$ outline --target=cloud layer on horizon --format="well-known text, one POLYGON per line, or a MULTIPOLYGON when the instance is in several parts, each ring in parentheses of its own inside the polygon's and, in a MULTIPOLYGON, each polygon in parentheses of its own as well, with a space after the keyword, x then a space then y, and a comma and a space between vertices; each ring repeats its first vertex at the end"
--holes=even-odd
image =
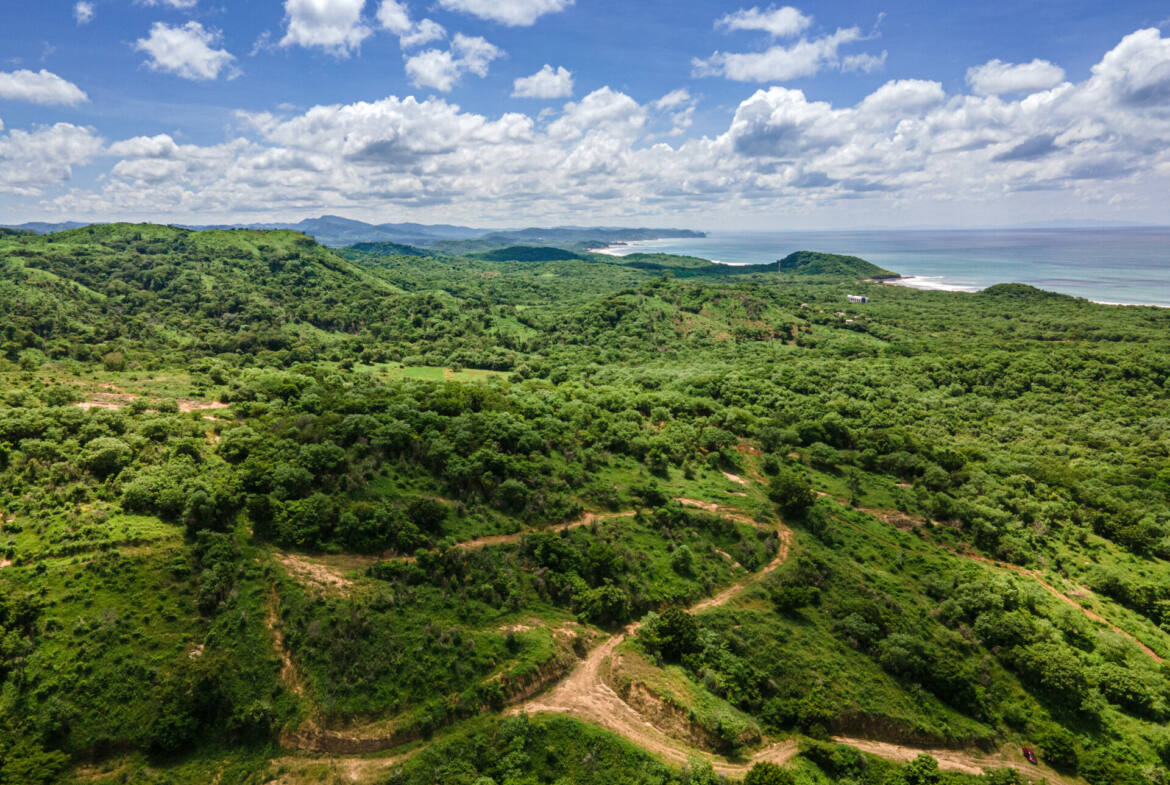
MULTIPOLYGON (((607 86, 539 115, 509 112, 493 117, 468 111, 441 98, 388 97, 375 101, 313 107, 305 111, 241 112, 231 138, 217 145, 182 145, 167 135, 107 141, 93 128, 63 123, 24 130, 0 130, 0 192, 36 200, 42 210, 56 215, 118 217, 286 215, 292 212, 329 211, 472 214, 490 222, 518 214, 558 221, 585 212, 597 217, 707 215, 713 209, 748 213, 801 212, 872 199, 885 205, 996 200, 1015 194, 1072 193, 1083 203, 1111 204, 1165 192, 1170 169, 1170 41, 1153 27, 1129 34, 1101 58, 1085 81, 1069 83, 1060 67, 1040 60, 1021 65, 991 61, 968 71, 972 93, 949 94, 934 80, 892 79, 852 106, 811 100, 804 91, 775 85, 761 88, 739 103, 722 133, 665 143, 687 129, 697 100, 684 88, 643 104, 607 86), (59 190, 83 164, 105 171, 93 189, 59 190)), ((456 34, 449 49, 420 51, 414 73, 418 82, 443 91, 466 73, 483 73, 500 51, 486 41, 456 34)), ((518 92, 565 97, 564 70, 548 66, 515 86, 518 92)), ((800 27, 745 16, 744 25, 800 27)))

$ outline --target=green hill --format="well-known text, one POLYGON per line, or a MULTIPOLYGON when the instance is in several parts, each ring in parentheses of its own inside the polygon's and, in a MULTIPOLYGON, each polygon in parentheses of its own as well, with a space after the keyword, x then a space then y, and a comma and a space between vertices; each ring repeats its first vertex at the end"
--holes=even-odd
POLYGON ((582 259, 582 256, 574 252, 549 246, 510 246, 507 247, 468 255, 469 257, 490 261, 507 261, 542 262, 572 260, 582 259))
POLYGON ((1019 785, 1036 776, 1053 785, 1160 785, 1170 772, 1170 453, 1170 310, 1103 306, 1007 284, 979 295, 857 283, 859 259, 805 254, 802 276, 660 256, 524 261, 327 249, 292 231, 192 231, 143 224, 0 238, 0 784, 245 783, 700 785, 742 781, 846 785, 1019 785), (878 292, 863 309, 846 304, 850 292, 878 292))
POLYGON ((365 242, 346 247, 358 253, 367 254, 374 256, 387 256, 394 255, 398 256, 421 257, 432 256, 431 252, 418 247, 390 242, 365 242))
MULTIPOLYGON (((22 339, 52 356, 66 355, 86 359, 130 347, 151 351, 214 354, 231 351, 284 350, 304 341, 323 347, 326 333, 355 334, 388 310, 386 299, 400 290, 302 235, 291 232, 234 230, 197 232, 161 226, 115 224, 78 229, 50 235, 0 238, 0 258, 5 274, 0 290, 0 302, 9 330, 24 331, 34 337, 22 339)), ((6 344, 8 353, 18 350, 20 339, 6 344)))
POLYGON ((779 262, 780 271, 801 275, 812 275, 863 278, 898 278, 898 274, 883 269, 865 260, 858 257, 807 251, 799 251, 789 255, 779 262))

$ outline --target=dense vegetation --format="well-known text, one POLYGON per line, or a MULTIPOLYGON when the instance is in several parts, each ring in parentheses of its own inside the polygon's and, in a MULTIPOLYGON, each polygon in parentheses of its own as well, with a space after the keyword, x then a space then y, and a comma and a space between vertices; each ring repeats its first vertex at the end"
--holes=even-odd
POLYGON ((331 782, 341 755, 368 781, 394 783, 709 783, 723 775, 753 783, 1022 783, 1020 746, 1036 748, 1054 781, 1156 785, 1166 782, 1170 743, 1170 311, 1109 307, 1011 284, 972 294, 916 291, 860 281, 885 272, 852 258, 803 253, 795 267, 728 268, 689 258, 639 254, 620 258, 536 248, 463 258, 371 243, 334 253, 295 232, 215 231, 112 224, 47 235, 0 235, 0 782, 331 782), (558 684, 603 640, 616 645, 599 678, 694 757, 685 767, 568 717, 507 712, 558 684), (930 756, 904 766, 831 743, 834 737, 988 757, 983 777, 940 772, 930 756), (782 767, 757 756, 794 738, 782 767), (359 755, 414 744, 402 760, 359 755))

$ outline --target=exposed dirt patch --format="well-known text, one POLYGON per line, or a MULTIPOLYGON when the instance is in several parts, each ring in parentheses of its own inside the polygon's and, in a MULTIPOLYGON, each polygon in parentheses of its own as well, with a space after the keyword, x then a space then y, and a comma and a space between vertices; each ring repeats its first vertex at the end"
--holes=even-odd
POLYGON ((894 527, 905 531, 920 526, 929 525, 933 526, 938 525, 933 521, 929 521, 917 518, 899 510, 880 509, 856 507, 854 509, 868 514, 894 527))
POLYGON ((273 639, 274 648, 282 663, 281 674, 281 680, 291 692, 299 697, 304 697, 304 687, 297 669, 285 645, 279 612, 279 596, 273 586, 266 622, 273 639))
POLYGON ((9 560, 0 560, 0 569, 4 569, 10 567, 13 562, 9 560))
POLYGON ((270 781, 270 785, 304 785, 323 782, 344 783, 348 785, 363 785, 380 781, 386 771, 404 762, 418 752, 420 748, 403 754, 390 757, 373 758, 313 757, 289 756, 275 759, 270 762, 271 767, 281 772, 279 777, 270 781), (322 770, 332 773, 335 778, 329 779, 322 776, 322 770))
POLYGON ((229 408, 229 404, 217 401, 198 401, 187 399, 182 399, 178 401, 178 408, 181 413, 188 413, 196 411, 217 410, 229 408))
POLYGON ((95 393, 87 400, 73 404, 77 407, 87 411, 93 409, 118 410, 138 399, 137 395, 122 393, 107 392, 105 393, 95 393))
POLYGON ((199 644, 190 651, 188 655, 190 659, 195 660, 201 658, 204 652, 205 648, 204 644, 199 644))
POLYGON ((724 476, 730 481, 734 483, 746 486, 748 483, 746 480, 739 476, 728 472, 723 472, 724 476))
POLYGON ((352 588, 353 583, 340 569, 312 560, 307 557, 286 553, 281 553, 276 556, 277 561, 292 575, 302 581, 330 591, 347 592, 352 588))
POLYGON ((675 500, 685 506, 697 507, 706 511, 714 513, 719 511, 719 505, 716 503, 681 497, 680 497, 675 500))

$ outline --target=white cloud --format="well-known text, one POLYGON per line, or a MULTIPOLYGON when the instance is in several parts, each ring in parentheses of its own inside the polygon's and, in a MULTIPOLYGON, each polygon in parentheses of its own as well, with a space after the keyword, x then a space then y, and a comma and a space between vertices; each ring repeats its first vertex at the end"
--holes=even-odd
MULTIPOLYGON (((45 130, 0 133, 0 182, 12 193, 44 189, 41 212, 207 222, 214 217, 342 212, 372 219, 391 211, 427 221, 513 224, 519 214, 532 223, 591 222, 765 223, 766 217, 791 216, 790 220, 939 220, 960 211, 974 219, 1033 220, 1057 210, 1082 214, 1098 205, 1103 218, 1120 197, 1151 221, 1162 215, 1170 185, 1170 42, 1155 32, 1137 31, 1103 56, 1088 79, 1025 95, 945 94, 938 82, 904 79, 889 82, 851 105, 812 100, 801 90, 769 85, 744 99, 722 131, 695 139, 683 135, 696 103, 689 91, 675 91, 644 105, 610 87, 599 89, 558 109, 488 116, 462 110, 445 100, 390 97, 379 101, 239 116, 246 133, 221 145, 180 145, 168 136, 138 137, 95 149, 85 129, 62 135, 74 144, 26 141, 45 130), (102 154, 112 158, 98 186, 54 191, 69 175, 69 162, 102 154)), ((440 54, 488 67, 473 46, 440 54)))
POLYGON ((673 109, 679 107, 692 101, 691 93, 685 88, 680 88, 666 94, 655 101, 653 105, 656 109, 663 110, 673 109))
POLYGON ((631 97, 608 87, 604 87, 589 94, 579 102, 566 104, 562 116, 548 127, 551 137, 567 140, 581 137, 588 133, 597 133, 611 136, 632 137, 645 124, 645 111, 631 97))
POLYGON ((136 0, 137 4, 141 5, 154 7, 161 6, 165 6, 178 9, 189 9, 197 6, 197 0, 136 0))
POLYGON ((573 78, 571 72, 563 67, 559 67, 554 71, 551 65, 545 64, 539 71, 529 76, 515 79, 512 97, 525 98, 550 99, 569 97, 573 92, 573 78))
POLYGON ((997 95, 1009 93, 1029 94, 1052 88, 1060 84, 1065 78, 1064 70, 1048 61, 1037 59, 1025 64, 1013 64, 994 59, 980 66, 969 68, 965 77, 977 95, 997 95))
POLYGON ((85 0, 81 0, 74 5, 74 17, 78 25, 85 25, 91 22, 95 18, 96 10, 94 3, 85 0))
POLYGON ((383 0, 377 14, 377 19, 382 28, 387 30, 399 37, 400 45, 404 48, 415 47, 445 37, 446 31, 442 26, 430 19, 424 19, 417 22, 412 21, 406 6, 397 0, 383 0))
POLYGON ((136 137, 111 144, 106 151, 108 155, 123 158, 170 158, 176 156, 180 149, 169 134, 161 134, 151 137, 136 137))
POLYGON ((885 66, 888 56, 888 52, 884 51, 879 55, 864 53, 854 54, 844 57, 841 62, 841 71, 845 73, 858 72, 870 73, 882 70, 885 66))
POLYGON ((297 45, 308 48, 319 48, 336 57, 347 57, 358 50, 362 42, 373 32, 363 23, 362 16, 365 0, 284 0, 286 32, 279 44, 284 47, 297 45))
POLYGON ((792 37, 803 33, 812 23, 812 18, 803 14, 796 8, 789 6, 779 8, 771 7, 762 12, 757 6, 750 9, 741 9, 726 15, 714 23, 717 28, 725 28, 730 31, 739 30, 754 30, 767 32, 774 37, 792 37))
POLYGON ((38 72, 22 69, 12 72, 0 72, 0 98, 24 101, 45 105, 74 105, 88 101, 87 94, 74 84, 44 69, 38 72))
POLYGON ((805 38, 790 46, 774 46, 762 52, 740 53, 725 53, 717 52, 705 60, 695 58, 692 62, 694 76, 722 76, 731 80, 749 82, 780 82, 814 75, 825 68, 840 67, 839 48, 844 45, 863 39, 860 28, 840 29, 830 35, 810 40, 805 38))
POLYGON ((406 71, 414 85, 421 87, 429 87, 444 92, 449 92, 465 73, 469 72, 481 77, 486 76, 490 62, 502 56, 504 52, 481 37, 472 37, 461 34, 456 34, 448 51, 433 49, 426 50, 406 60, 406 71))
POLYGON ((73 167, 87 163, 102 150, 103 144, 93 129, 62 123, 30 131, 12 130, 0 135, 0 193, 9 193, 27 197, 41 194, 46 186, 62 184, 71 178, 73 167))
POLYGON ((480 18, 510 26, 530 26, 543 15, 560 12, 573 5, 575 0, 439 0, 439 5, 447 10, 469 13, 480 18))
POLYGON ((135 49, 147 53, 151 58, 145 63, 153 70, 173 74, 182 78, 197 81, 215 80, 225 70, 229 79, 239 75, 233 64, 236 58, 225 50, 212 48, 220 42, 221 34, 216 31, 205 29, 200 23, 192 21, 180 27, 175 27, 159 22, 153 24, 148 38, 138 40, 135 44, 135 49))
POLYGON ((666 112, 671 124, 671 128, 667 135, 674 137, 683 135, 693 124, 697 101, 686 88, 681 88, 672 91, 655 100, 651 105, 655 110, 666 112))
POLYGON ((933 81, 907 79, 888 82, 864 99, 860 106, 863 111, 881 113, 906 112, 920 110, 941 103, 946 96, 941 84, 933 81))
POLYGON ((1170 39, 1163 39, 1158 30, 1152 28, 1137 31, 1127 36, 1092 69, 1093 75, 1090 83, 1095 91, 1106 92, 1119 103, 1135 107, 1158 108, 1170 108, 1170 39))

